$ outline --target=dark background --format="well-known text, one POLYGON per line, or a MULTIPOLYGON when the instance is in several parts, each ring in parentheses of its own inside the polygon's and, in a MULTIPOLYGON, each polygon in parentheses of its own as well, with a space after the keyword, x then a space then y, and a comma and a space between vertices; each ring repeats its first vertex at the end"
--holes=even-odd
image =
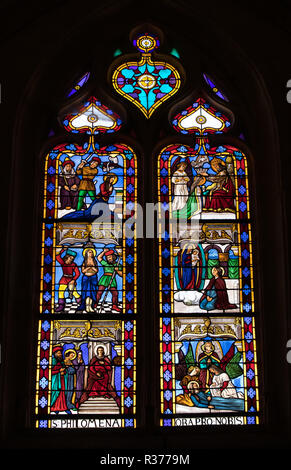
POLYGON ((289 201, 291 104, 287 102, 287 82, 291 77, 291 6, 289 1, 278 0, 273 6, 262 1, 224 2, 169 1, 157 0, 139 4, 131 0, 121 1, 78 2, 74 1, 44 1, 34 4, 30 2, 2 1, 0 5, 1 25, 0 36, 1 102, 0 106, 1 132, 1 246, 2 250, 1 275, 1 421, 2 447, 8 449, 94 449, 98 452, 111 448, 118 452, 127 449, 154 449, 159 452, 171 449, 250 448, 288 448, 290 444, 290 366, 286 359, 286 342, 291 339, 290 320, 290 272, 289 227, 291 216, 289 201), (156 242, 152 240, 139 240, 139 276, 137 365, 139 429, 134 430, 48 431, 31 429, 34 400, 34 381, 38 310, 41 196, 43 160, 46 150, 63 141, 75 141, 58 124, 57 117, 67 105, 65 93, 86 70, 91 70, 91 79, 78 95, 77 101, 92 91, 126 115, 126 123, 118 136, 102 137, 104 143, 116 138, 135 147, 139 160, 139 203, 156 202, 155 158, 159 149, 169 142, 192 143, 192 138, 179 136, 169 126, 169 116, 182 103, 189 103, 193 91, 203 88, 201 73, 205 71, 212 75, 230 100, 230 107, 235 117, 235 124, 230 134, 214 141, 238 145, 249 154, 254 252, 256 265, 257 333, 262 424, 255 428, 186 428, 165 429, 159 428, 158 306, 154 300, 158 283, 156 242), (178 93, 159 108, 149 121, 132 105, 118 95, 111 86, 108 71, 113 60, 113 53, 119 47, 125 55, 136 53, 128 37, 132 29, 144 23, 155 26, 162 31, 164 37, 158 53, 181 69, 182 85, 178 93), (180 61, 168 55, 174 46, 180 53, 180 61), (242 131, 246 142, 237 139, 242 131), (52 129, 55 136, 47 138, 52 129))

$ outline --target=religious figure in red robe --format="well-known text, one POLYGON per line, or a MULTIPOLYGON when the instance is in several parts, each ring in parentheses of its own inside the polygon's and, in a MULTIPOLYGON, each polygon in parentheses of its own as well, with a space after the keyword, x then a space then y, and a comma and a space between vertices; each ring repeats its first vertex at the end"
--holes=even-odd
POLYGON ((235 212, 235 207, 234 203, 235 197, 235 189, 233 171, 233 164, 227 158, 226 163, 222 160, 214 157, 211 162, 211 167, 217 173, 213 176, 209 176, 207 179, 213 183, 206 188, 206 194, 204 210, 218 212, 235 212))
POLYGON ((237 305, 230 303, 228 297, 226 285, 225 281, 222 276, 222 268, 218 266, 212 268, 213 278, 209 282, 204 291, 204 293, 200 300, 200 308, 208 311, 216 309, 222 310, 233 309, 237 308, 237 305))
POLYGON ((99 192, 96 197, 98 200, 98 198, 103 199, 107 203, 114 189, 114 185, 116 184, 117 180, 118 179, 116 175, 112 173, 108 173, 103 177, 103 181, 104 180, 102 184, 100 184, 99 192))
POLYGON ((117 394, 112 384, 112 366, 111 362, 107 356, 105 356, 103 347, 99 346, 97 349, 97 355, 91 359, 88 369, 88 380, 86 389, 83 393, 79 402, 78 407, 83 403, 88 400, 89 397, 95 397, 114 398, 118 406, 120 406, 120 398, 117 394))

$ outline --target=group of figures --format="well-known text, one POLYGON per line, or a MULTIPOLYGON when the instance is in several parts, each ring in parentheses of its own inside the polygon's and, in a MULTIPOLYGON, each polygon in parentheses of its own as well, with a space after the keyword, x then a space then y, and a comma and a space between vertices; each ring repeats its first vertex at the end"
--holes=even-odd
MULTIPOLYGON (((252 317, 243 317, 244 312, 250 313, 253 308, 251 238, 250 232, 248 190, 246 181, 247 173, 246 160, 240 151, 230 146, 211 147, 207 137, 200 133, 192 147, 175 144, 170 145, 161 152, 160 159, 159 199, 161 210, 169 213, 168 223, 160 238, 160 256, 161 296, 160 311, 163 316, 161 335, 164 353, 161 371, 164 393, 162 407, 165 425, 178 425, 174 420, 169 424, 168 416, 173 413, 188 416, 207 414, 217 415, 221 413, 240 414, 257 411, 257 378, 254 350, 252 317), (172 363, 168 358, 171 349, 172 363), (210 322, 208 314, 214 315, 210 322), (175 362, 174 372, 172 366, 175 362)), ((197 116, 197 120, 204 118, 203 114, 197 116)))
MULTIPOLYGON (((207 312, 215 310, 234 311, 238 309, 238 305, 234 301, 230 301, 229 294, 236 300, 238 292, 238 277, 237 266, 238 258, 231 249, 225 253, 221 253, 226 261, 223 262, 224 266, 219 260, 219 254, 217 249, 211 248, 215 246, 220 249, 222 245, 204 244, 187 241, 184 245, 178 244, 175 262, 175 291, 174 295, 175 305, 175 311, 180 312, 182 303, 184 310, 189 308, 198 312, 207 312)), ((229 242, 228 247, 232 246, 229 242)))
MULTIPOLYGON (((66 247, 62 246, 61 250, 56 256, 58 274, 62 271, 58 278, 58 304, 55 309, 56 312, 63 312, 66 305, 66 298, 75 299, 76 307, 75 312, 84 312, 91 313, 95 312, 105 291, 102 306, 109 292, 111 293, 112 301, 111 312, 120 313, 118 294, 118 278, 122 278, 122 267, 121 258, 114 248, 104 246, 97 251, 93 243, 88 242, 83 245, 82 260, 78 248, 80 244, 76 246, 75 240, 73 244, 69 243, 66 247), (103 274, 98 277, 101 268, 103 274)), ((102 216, 106 216, 105 210, 108 207, 107 215, 112 213, 108 206, 117 198, 113 196, 114 190, 116 195, 116 184, 122 176, 122 157, 115 154, 104 156, 99 156, 93 152, 88 152, 88 156, 80 160, 80 157, 63 154, 60 159, 59 188, 59 215, 63 216, 59 219, 64 223, 92 222, 102 216)))
POLYGON ((244 397, 242 392, 237 390, 232 380, 242 377, 243 371, 239 363, 241 359, 241 354, 235 350, 233 343, 223 358, 219 357, 211 340, 207 340, 201 347, 202 351, 195 360, 191 347, 191 342, 189 345, 186 361, 181 349, 178 354, 179 361, 176 367, 176 377, 180 379, 181 393, 177 395, 176 401, 178 405, 189 407, 200 408, 220 410, 244 411, 244 397), (192 352, 189 359, 189 350, 192 352))
POLYGON ((173 238, 174 272, 174 307, 175 313, 196 313, 214 311, 234 311, 238 309, 238 272, 233 275, 234 270, 229 269, 230 264, 238 262, 238 256, 233 254, 232 248, 234 244, 233 233, 229 234, 229 230, 236 215, 236 184, 233 157, 226 152, 221 154, 209 154, 204 143, 196 155, 191 155, 186 148, 179 149, 185 151, 184 155, 178 153, 173 155, 169 172, 169 182, 171 194, 171 200, 172 221, 177 219, 180 232, 173 238), (219 225, 219 233, 216 239, 203 241, 202 220, 219 225), (196 223, 196 232, 194 237, 187 235, 191 223, 196 223), (181 232, 181 227, 185 229, 186 237, 181 232), (211 258, 215 251, 217 256, 215 260, 211 258))
POLYGON ((89 154, 90 156, 80 161, 76 169, 74 159, 67 156, 60 163, 59 186, 60 186, 59 197, 59 209, 65 213, 62 218, 66 220, 69 219, 85 220, 90 221, 96 219, 99 215, 98 204, 108 204, 109 200, 113 193, 115 186, 118 181, 118 175, 112 171, 123 167, 119 164, 118 155, 109 155, 108 160, 102 162, 100 157, 95 154, 89 154), (96 192, 96 184, 99 183, 99 188, 96 192), (86 202, 92 201, 89 205, 86 202), (101 167, 101 172, 98 171, 101 167))
POLYGON ((189 158, 182 160, 178 157, 171 166, 172 175, 171 179, 172 185, 172 216, 186 220, 202 212, 214 212, 219 214, 224 212, 235 213, 235 182, 233 161, 231 156, 221 158, 204 155, 199 155, 194 160, 189 158))
POLYGON ((83 403, 87 402, 90 397, 101 397, 105 400, 113 399, 117 407, 120 408, 120 398, 115 389, 113 382, 113 372, 114 364, 105 353, 103 346, 97 346, 95 355, 86 367, 82 352, 81 350, 72 349, 64 349, 62 345, 57 345, 53 348, 52 369, 51 402, 51 412, 56 413, 77 413, 83 403), (87 367, 87 374, 85 372, 87 367))
POLYGON ((59 264, 57 270, 61 272, 58 284, 58 304, 54 311, 59 312, 63 312, 66 304, 66 297, 76 301, 77 305, 75 312, 84 312, 91 313, 95 312, 103 296, 101 307, 105 301, 108 293, 111 292, 112 302, 111 310, 116 313, 120 313, 122 310, 119 306, 118 294, 121 288, 118 289, 118 277, 122 278, 122 269, 121 258, 114 248, 100 248, 98 256, 93 243, 87 242, 82 252, 83 261, 75 262, 76 257, 82 257, 78 249, 73 250, 70 246, 68 249, 62 248, 60 252, 56 255, 56 259, 59 264), (100 268, 104 273, 98 278, 100 268), (81 293, 78 292, 77 283, 78 283, 81 293))

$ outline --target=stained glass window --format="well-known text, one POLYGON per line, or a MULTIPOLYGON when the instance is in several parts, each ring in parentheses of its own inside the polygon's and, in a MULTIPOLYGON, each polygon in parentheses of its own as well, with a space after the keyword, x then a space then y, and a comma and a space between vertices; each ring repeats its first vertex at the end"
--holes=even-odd
POLYGON ((161 426, 242 425, 259 423, 259 405, 255 322, 256 310, 254 298, 253 261, 247 157, 239 148, 226 144, 215 144, 215 135, 227 133, 232 124, 232 112, 227 116, 202 97, 186 109, 182 109, 172 120, 172 126, 179 133, 193 137, 193 145, 171 144, 161 150, 158 160, 159 232, 160 377, 161 383, 161 426))
POLYGON ((117 48, 114 52, 113 55, 115 57, 117 57, 122 54, 122 53, 121 49, 117 48))
POLYGON ((139 108, 142 113, 149 119, 154 111, 164 102, 177 92, 180 86, 180 75, 178 71, 172 64, 153 58, 153 51, 159 47, 160 43, 159 38, 149 34, 143 34, 134 39, 133 44, 141 54, 140 60, 133 61, 129 61, 120 65, 113 71, 112 82, 115 89, 118 93, 139 108))
POLYGON ((180 55, 176 48, 173 48, 170 53, 172 55, 180 59, 180 55))
MULTIPOLYGON (((137 159, 134 149, 114 137, 124 123, 117 112, 94 96, 90 96, 60 120, 64 129, 75 139, 54 146, 45 157, 42 232, 41 273, 35 425, 40 428, 120 428, 136 426, 136 359, 137 255, 136 230, 131 218, 137 213, 137 159)), ((162 149, 158 157, 158 234, 159 256, 158 273, 159 299, 161 426, 168 427, 211 425, 246 425, 259 423, 259 403, 255 323, 256 313, 247 157, 239 148, 227 143, 227 135, 234 121, 233 113, 206 100, 204 94, 171 118, 171 126, 189 143, 171 143, 162 149)), ((145 33, 134 37, 133 44, 140 56, 135 60, 122 61, 121 51, 115 50, 115 66, 111 77, 113 89, 147 119, 167 100, 175 95, 181 85, 180 73, 173 63, 156 59, 154 52, 160 45, 159 37, 145 33)), ((205 81, 218 98, 228 101, 209 76, 204 74, 205 81)), ((89 79, 88 72, 69 93, 74 94, 89 79)), ((174 48, 170 54, 180 56, 174 48)))
POLYGON ((208 74, 204 73, 203 72, 203 77, 205 81, 215 95, 221 99, 225 101, 229 101, 228 97, 225 94, 225 93, 220 90, 216 85, 214 81, 208 74))
POLYGON ((88 80, 90 76, 90 72, 87 72, 79 79, 75 85, 71 88, 67 94, 67 98, 69 98, 74 95, 85 85, 88 80))
POLYGON ((135 209, 137 193, 137 169, 135 151, 127 145, 116 142, 116 136, 112 137, 111 142, 101 145, 98 140, 100 134, 110 134, 118 131, 123 123, 117 113, 92 96, 78 109, 63 117, 62 122, 65 130, 74 135, 76 142, 58 144, 48 152, 45 158, 44 173, 44 198, 42 231, 41 277, 35 419, 35 427, 44 428, 135 427, 136 388, 136 323, 134 317, 136 310, 136 247, 135 226, 127 223, 135 209))

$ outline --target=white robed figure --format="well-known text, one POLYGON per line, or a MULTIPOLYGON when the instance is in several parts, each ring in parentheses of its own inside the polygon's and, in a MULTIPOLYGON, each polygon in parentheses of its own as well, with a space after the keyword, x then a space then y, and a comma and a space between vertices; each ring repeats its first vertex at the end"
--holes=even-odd
POLYGON ((216 367, 212 365, 209 370, 214 373, 214 375, 210 386, 210 390, 212 397, 231 398, 242 398, 237 392, 227 373, 216 367))
POLYGON ((175 162, 173 166, 173 173, 171 178, 173 199, 172 202, 172 216, 181 219, 188 219, 195 215, 200 213, 202 209, 202 192, 201 188, 206 180, 203 168, 200 172, 198 166, 196 170, 196 163, 194 164, 185 161, 175 162), (193 167, 197 173, 194 178, 191 166, 193 167))
POLYGON ((187 162, 180 162, 177 166, 177 170, 173 174, 172 178, 172 182, 174 187, 174 192, 173 196, 174 196, 172 203, 172 211, 175 211, 183 209, 187 203, 189 195, 189 191, 188 186, 190 179, 187 174, 185 170, 187 166, 187 162))

